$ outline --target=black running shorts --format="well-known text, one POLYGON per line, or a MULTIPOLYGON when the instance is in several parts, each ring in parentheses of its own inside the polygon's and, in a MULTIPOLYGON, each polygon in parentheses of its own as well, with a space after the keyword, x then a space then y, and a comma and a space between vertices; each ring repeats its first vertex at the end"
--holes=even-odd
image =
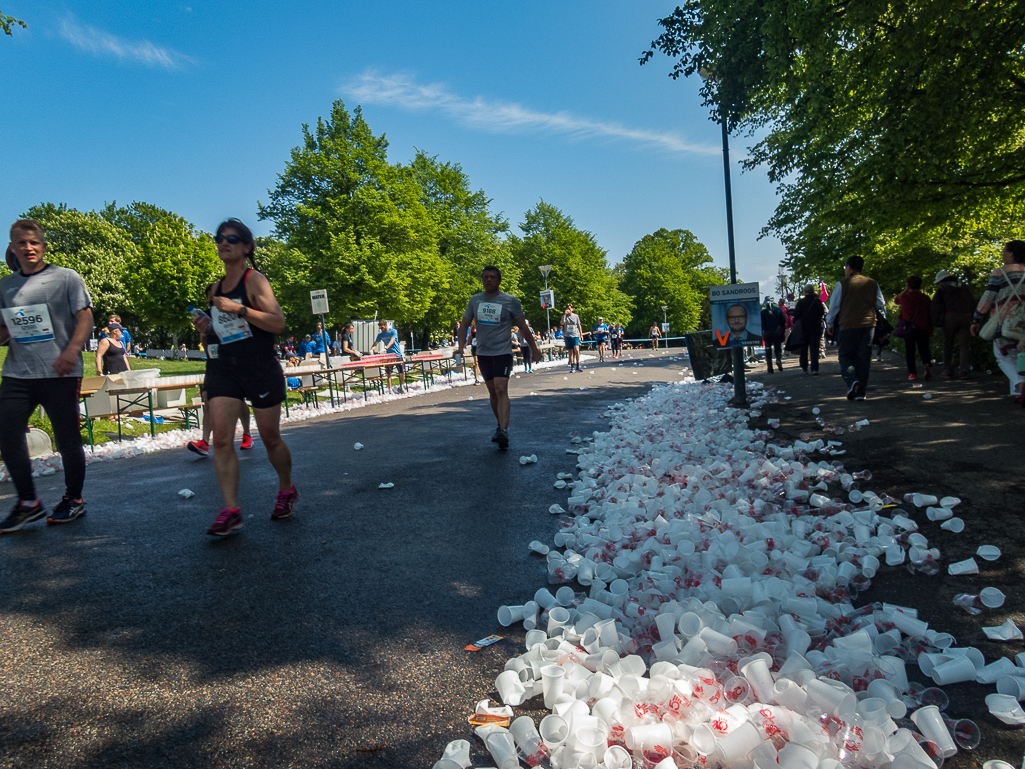
POLYGON ((285 381, 282 369, 277 360, 271 358, 264 361, 230 364, 217 360, 208 360, 204 383, 207 399, 223 397, 249 401, 255 409, 269 408, 284 402, 286 395, 285 381))
POLYGON ((513 369, 513 356, 511 352, 509 354, 493 356, 477 356, 477 361, 481 376, 486 383, 496 378, 503 378, 508 379, 513 369))

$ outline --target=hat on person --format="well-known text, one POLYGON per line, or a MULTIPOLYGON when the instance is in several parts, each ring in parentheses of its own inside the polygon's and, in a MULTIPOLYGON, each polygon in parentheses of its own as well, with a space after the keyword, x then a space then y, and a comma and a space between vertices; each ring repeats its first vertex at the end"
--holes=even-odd
POLYGON ((311 333, 310 334, 305 335, 306 340, 307 339, 311 339, 312 337, 311 333))
POLYGON ((121 325, 117 323, 112 323, 108 325, 108 329, 112 331, 115 330, 119 330, 124 331, 124 327, 121 325))
POLYGON ((934 282, 935 285, 946 280, 955 278, 945 269, 941 269, 936 275, 934 282))

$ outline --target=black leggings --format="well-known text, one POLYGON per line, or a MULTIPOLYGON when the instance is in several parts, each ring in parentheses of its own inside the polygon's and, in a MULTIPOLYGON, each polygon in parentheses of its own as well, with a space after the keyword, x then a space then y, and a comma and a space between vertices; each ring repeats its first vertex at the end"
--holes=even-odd
POLYGON ((525 369, 532 369, 532 352, 529 345, 523 345, 519 347, 524 364, 525 369))
POLYGON ((82 496, 86 465, 79 424, 79 395, 81 379, 77 377, 34 379, 23 379, 4 377, 0 385, 0 453, 10 473, 20 500, 31 501, 36 499, 31 463, 26 442, 26 431, 32 411, 41 405, 49 418, 63 464, 67 497, 78 500, 82 496))
POLYGON ((907 367, 909 374, 917 374, 916 365, 916 349, 920 358, 925 366, 931 366, 930 339, 930 333, 920 330, 916 330, 913 337, 905 338, 906 356, 907 367))

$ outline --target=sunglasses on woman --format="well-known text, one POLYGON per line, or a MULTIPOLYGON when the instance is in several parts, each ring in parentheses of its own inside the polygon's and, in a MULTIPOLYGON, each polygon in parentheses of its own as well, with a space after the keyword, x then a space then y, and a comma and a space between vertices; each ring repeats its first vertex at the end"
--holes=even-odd
POLYGON ((220 244, 223 242, 233 245, 243 242, 240 236, 233 234, 223 235, 217 234, 214 239, 216 244, 220 244))

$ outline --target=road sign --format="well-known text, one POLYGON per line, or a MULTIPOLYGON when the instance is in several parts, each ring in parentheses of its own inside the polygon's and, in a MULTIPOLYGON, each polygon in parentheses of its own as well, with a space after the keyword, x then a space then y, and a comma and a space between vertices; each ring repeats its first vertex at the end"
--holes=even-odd
POLYGON ((310 292, 313 315, 321 315, 329 313, 329 307, 327 293, 326 289, 318 289, 310 292))

